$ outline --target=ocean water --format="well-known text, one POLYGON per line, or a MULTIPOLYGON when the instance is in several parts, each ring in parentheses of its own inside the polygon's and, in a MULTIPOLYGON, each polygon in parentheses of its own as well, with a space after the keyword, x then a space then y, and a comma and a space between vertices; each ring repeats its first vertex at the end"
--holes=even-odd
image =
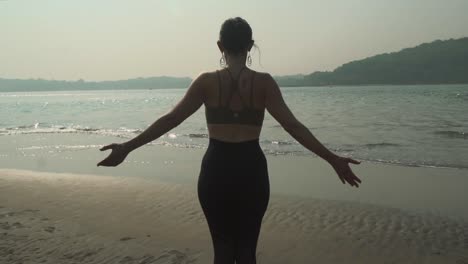
MULTIPOLYGON (((366 161, 397 164, 408 166, 450 167, 464 169, 468 169, 468 85, 422 85, 416 86, 307 87, 282 88, 284 98, 296 117, 306 125, 318 139, 335 152, 366 161)), ((0 93, 0 137, 8 137, 12 139, 27 134, 47 135, 61 134, 100 135, 118 137, 117 142, 135 136, 175 105, 183 96, 185 89, 165 89, 159 90, 54 91, 50 92, 16 92, 0 93)), ((207 148, 208 139, 203 107, 182 124, 153 143, 178 148, 207 148)), ((293 139, 270 115, 266 114, 260 141, 266 155, 314 155, 293 139)), ((82 151, 97 147, 96 144, 77 144, 58 138, 53 144, 22 146, 22 151, 33 150, 46 150, 51 153, 69 150, 82 151)), ((1 156, 9 156, 4 151, 1 156)))

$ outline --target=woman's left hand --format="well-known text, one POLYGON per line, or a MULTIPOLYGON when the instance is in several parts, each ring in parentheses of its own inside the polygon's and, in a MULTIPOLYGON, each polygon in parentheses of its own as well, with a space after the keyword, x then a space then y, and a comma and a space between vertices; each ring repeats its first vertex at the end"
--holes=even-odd
POLYGON ((126 157, 129 153, 129 151, 125 146, 124 144, 118 144, 114 143, 103 147, 99 150, 104 151, 109 149, 113 150, 112 151, 109 156, 97 164, 97 166, 107 166, 114 167, 118 165, 124 161, 126 157))
POLYGON ((352 186, 358 187, 361 182, 361 180, 354 174, 349 165, 349 163, 356 164, 360 164, 360 162, 355 160, 351 158, 337 156, 332 162, 330 162, 331 165, 344 185, 346 182, 352 186))

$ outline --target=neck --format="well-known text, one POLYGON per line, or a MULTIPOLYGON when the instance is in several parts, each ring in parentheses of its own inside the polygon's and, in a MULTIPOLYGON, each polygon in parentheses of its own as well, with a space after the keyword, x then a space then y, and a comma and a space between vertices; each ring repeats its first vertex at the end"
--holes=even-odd
POLYGON ((246 55, 231 56, 227 55, 226 56, 226 63, 231 72, 235 72, 235 73, 239 72, 242 68, 246 67, 246 55))

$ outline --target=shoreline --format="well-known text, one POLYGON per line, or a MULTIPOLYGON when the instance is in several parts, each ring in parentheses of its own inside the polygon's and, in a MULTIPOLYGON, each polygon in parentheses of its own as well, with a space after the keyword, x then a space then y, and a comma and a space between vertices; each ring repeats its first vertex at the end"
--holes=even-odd
MULTIPOLYGON (((280 85, 279 83, 280 88, 320 88, 327 87, 331 88, 350 87, 359 87, 382 86, 386 87, 391 86, 450 86, 467 85, 468 83, 411 83, 409 84, 341 84, 337 85, 333 84, 319 85, 280 85)), ((4 90, 0 91, 0 93, 20 93, 43 92, 64 92, 71 91, 75 92, 82 91, 110 91, 114 90, 119 91, 123 91, 127 90, 132 91, 162 90, 179 89, 187 89, 188 85, 184 87, 156 88, 93 88, 71 89, 62 89, 40 90, 8 90, 8 87, 4 90)), ((26 79, 18 79, 21 81, 26 79)), ((281 77, 288 77, 286 76, 278 76, 281 77)), ((3 79, 6 80, 13 80, 11 79, 3 79)))
MULTIPOLYGON (((468 186, 468 170, 452 168, 410 167, 398 165, 363 162, 359 165, 351 165, 353 170, 363 183, 358 189, 342 184, 331 167, 324 160, 311 156, 267 155, 271 193, 330 200, 349 201, 399 208, 411 211, 427 212, 461 218, 468 219, 468 210, 465 205, 468 198, 465 186, 468 186)), ((107 156, 108 152, 100 152, 97 147, 104 142, 120 141, 118 139, 93 135, 82 137, 61 135, 63 137, 22 137, 17 141, 5 141, 4 152, 13 154, 6 156, 0 156, 0 168, 8 168, 35 171, 112 176, 119 178, 142 178, 193 186, 197 181, 201 163, 205 149, 177 148, 161 145, 146 146, 131 154, 125 162, 116 168, 96 167, 96 163, 107 156), (54 140, 69 142, 76 145, 89 145, 95 147, 84 149, 52 152, 48 149, 23 152, 16 150, 21 139, 21 145, 32 146, 39 144, 48 144, 54 140)))
MULTIPOLYGON (((44 136, 66 136, 77 135, 82 136, 105 137, 116 137, 118 141, 122 139, 129 139, 132 135, 122 135, 116 136, 112 134, 103 134, 98 130, 100 129, 92 130, 69 128, 65 129, 57 129, 58 132, 29 131, 25 133, 17 132, 19 133, 0 135, 0 137, 17 137, 44 136)), ((466 170, 468 176, 468 166, 462 165, 454 165, 448 164, 435 165, 410 162, 361 158, 355 158, 363 162, 378 165, 383 165, 407 167, 425 168, 444 169, 451 169, 466 170)), ((187 150, 189 151, 194 150, 199 150, 206 151, 209 142, 204 142, 206 145, 198 145, 174 146, 178 143, 170 143, 163 140, 168 140, 166 135, 157 142, 149 143, 147 147, 153 147, 157 148, 164 147, 170 147, 180 150, 178 151, 187 150)), ((263 150, 264 154, 267 158, 280 156, 295 157, 304 157, 318 159, 316 155, 310 152, 298 153, 290 152, 292 153, 284 152, 274 152, 270 149, 264 148, 263 150)), ((91 146, 95 148, 104 146, 95 144, 91 146)), ((186 136, 191 137, 190 134, 181 134, 182 137, 186 136)), ((203 138, 208 139, 207 134, 203 134, 203 138)), ((340 155, 339 150, 334 150, 340 155)), ((0 144, 3 140, 0 138, 0 144)))
MULTIPOLYGON (((212 259, 211 242, 208 229, 196 195, 194 186, 141 178, 126 178, 111 176, 40 172, 0 169, 0 261, 43 261, 47 263, 193 263, 209 263, 212 259)), ((468 221, 438 215, 424 214, 400 209, 349 201, 337 201, 273 193, 263 223, 258 249, 258 263, 375 263, 455 263, 468 261, 468 221)))

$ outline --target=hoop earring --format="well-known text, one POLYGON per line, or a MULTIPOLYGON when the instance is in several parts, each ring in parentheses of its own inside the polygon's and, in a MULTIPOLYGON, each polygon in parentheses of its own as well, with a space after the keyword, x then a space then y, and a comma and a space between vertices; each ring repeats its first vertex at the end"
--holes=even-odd
POLYGON ((223 68, 227 67, 226 66, 226 61, 223 53, 220 59, 220 66, 223 68))
POLYGON ((250 53, 251 52, 248 52, 247 61, 247 65, 250 67, 252 64, 252 59, 250 53))

